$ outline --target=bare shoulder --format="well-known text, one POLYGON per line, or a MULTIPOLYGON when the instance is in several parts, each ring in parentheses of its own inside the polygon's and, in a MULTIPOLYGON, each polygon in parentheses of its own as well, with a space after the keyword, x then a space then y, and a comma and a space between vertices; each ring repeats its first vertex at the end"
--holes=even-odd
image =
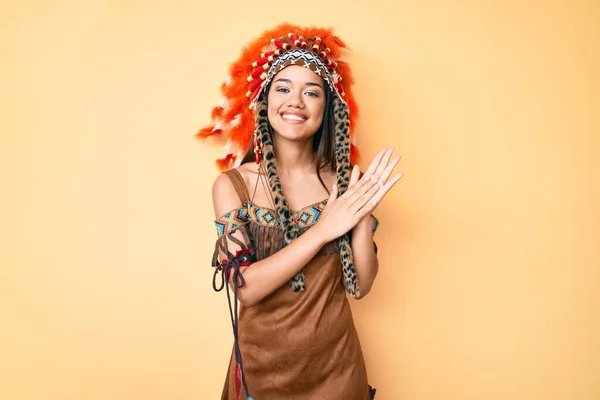
POLYGON ((219 218, 229 212, 242 207, 241 201, 229 176, 225 173, 220 173, 213 182, 212 189, 212 198, 215 217, 219 218))

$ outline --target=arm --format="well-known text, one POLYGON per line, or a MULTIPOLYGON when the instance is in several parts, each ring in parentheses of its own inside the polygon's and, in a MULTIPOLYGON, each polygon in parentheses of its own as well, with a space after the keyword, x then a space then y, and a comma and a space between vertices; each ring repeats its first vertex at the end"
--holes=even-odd
MULTIPOLYGON (((244 277, 245 285, 238 289, 238 297, 243 306, 251 306, 259 302, 287 282, 303 268, 318 252, 326 243, 322 235, 318 234, 315 230, 309 229, 297 239, 276 253, 262 260, 253 263, 251 267, 239 267, 244 277)), ((214 211, 217 218, 234 209, 240 208, 242 205, 229 178, 222 174, 215 181, 213 185, 213 199, 214 211)), ((230 251, 236 253, 236 245, 230 241, 228 245, 230 251)))
POLYGON ((364 298, 370 291, 378 272, 379 264, 373 240, 373 233, 372 228, 373 220, 370 214, 361 219, 361 221, 352 229, 352 239, 351 243, 354 255, 354 265, 356 272, 359 291, 356 299, 364 298))

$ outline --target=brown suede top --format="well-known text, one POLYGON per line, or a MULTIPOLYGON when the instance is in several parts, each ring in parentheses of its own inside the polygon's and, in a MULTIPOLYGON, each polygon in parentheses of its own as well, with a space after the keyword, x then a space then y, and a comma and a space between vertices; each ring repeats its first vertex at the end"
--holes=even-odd
MULTIPOLYGON (((250 393, 254 400, 367 400, 371 399, 363 355, 343 283, 339 252, 335 243, 329 243, 303 269, 307 286, 304 291, 294 292, 287 283, 252 307, 240 306, 238 337, 246 380, 250 393)), ((280 228, 250 221, 233 229, 219 239, 224 248, 230 248, 232 244, 227 237, 233 236, 243 243, 241 247, 249 248, 258 260, 269 256, 284 246, 280 228)), ((236 362, 233 350, 223 389, 221 400, 236 400, 236 362)), ((235 169, 227 172, 243 204, 250 201, 244 181, 235 169)), ((212 261, 224 258, 218 242, 212 261)), ((238 399, 247 400, 243 388, 238 399)))

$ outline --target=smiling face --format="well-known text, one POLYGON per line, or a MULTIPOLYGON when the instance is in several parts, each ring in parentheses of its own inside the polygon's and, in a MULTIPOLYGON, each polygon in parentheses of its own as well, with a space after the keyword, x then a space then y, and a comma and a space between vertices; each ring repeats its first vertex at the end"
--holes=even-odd
POLYGON ((312 137, 320 127, 322 123, 326 101, 325 89, 326 87, 323 79, 307 68, 300 66, 293 65, 284 69, 274 76, 268 95, 268 115, 269 121, 276 134, 289 140, 302 140, 312 137))

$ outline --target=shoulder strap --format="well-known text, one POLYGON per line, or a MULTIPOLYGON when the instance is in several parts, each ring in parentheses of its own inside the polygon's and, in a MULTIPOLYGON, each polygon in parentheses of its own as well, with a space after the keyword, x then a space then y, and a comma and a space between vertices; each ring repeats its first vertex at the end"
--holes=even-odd
POLYGON ((224 172, 230 179, 238 196, 243 204, 250 201, 250 196, 243 178, 237 169, 231 169, 224 172))

